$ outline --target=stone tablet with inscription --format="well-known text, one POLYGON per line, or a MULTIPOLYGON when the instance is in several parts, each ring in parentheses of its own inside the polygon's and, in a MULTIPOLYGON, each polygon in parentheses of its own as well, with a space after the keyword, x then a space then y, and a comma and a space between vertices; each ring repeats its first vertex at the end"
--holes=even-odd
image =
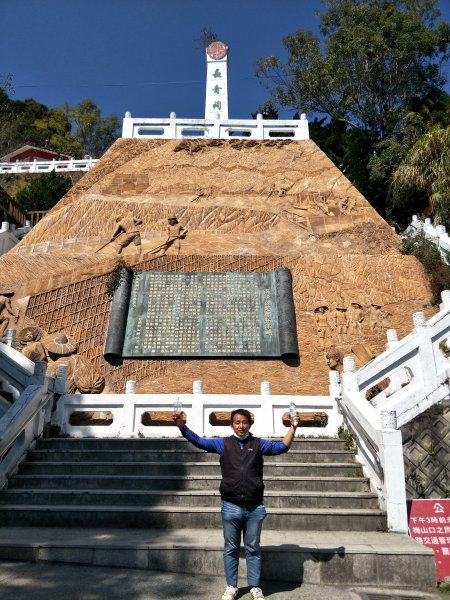
POLYGON ((298 354, 291 276, 288 269, 278 269, 272 273, 246 272, 179 272, 175 273, 159 272, 123 273, 122 282, 114 296, 107 339, 104 353, 106 358, 165 357, 276 357, 298 354))

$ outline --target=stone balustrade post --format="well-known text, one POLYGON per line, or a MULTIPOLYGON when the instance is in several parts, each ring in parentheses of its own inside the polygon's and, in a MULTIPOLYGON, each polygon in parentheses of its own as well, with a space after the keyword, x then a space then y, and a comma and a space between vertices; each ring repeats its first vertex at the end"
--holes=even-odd
POLYGON ((426 327, 426 320, 425 316, 423 312, 415 312, 417 313, 413 313, 412 319, 413 321, 413 325, 414 329, 416 329, 426 327))
POLYGON ((387 337, 387 340, 386 349, 389 349, 394 347, 399 344, 398 343, 398 338, 397 331, 394 329, 388 329, 386 333, 387 337))
POLYGON ((55 380, 55 385, 54 389, 56 394, 62 395, 66 394, 68 390, 67 379, 68 369, 69 369, 68 365, 58 365, 57 372, 55 380))
POLYGON ((6 344, 14 349, 16 345, 16 331, 12 329, 7 329, 5 334, 6 344))
POLYGON ((450 308, 450 290, 443 290, 442 292, 441 290, 441 295, 442 303, 440 304, 440 308, 441 310, 450 308))
MULTIPOLYGON (((407 533, 408 529, 406 502, 405 480, 402 436, 400 430, 390 429, 387 428, 378 430, 378 442, 380 462, 383 472, 383 494, 382 499, 383 507, 387 513, 387 523, 389 531, 399 533, 407 533)), ((392 411, 385 411, 389 413, 392 411)))
POLYGON ((357 391, 358 389, 357 377, 355 357, 351 356, 345 356, 343 359, 343 369, 342 380, 343 388, 347 391, 357 391))
POLYGON ((127 382, 126 380, 125 393, 128 394, 136 394, 137 386, 137 382, 134 380, 128 380, 127 382))
POLYGON ((262 381, 261 384, 261 395, 271 395, 271 382, 267 381, 262 381))
POLYGON ((1 223, 1 231, 8 231, 9 229, 9 223, 5 221, 1 223))
POLYGON ((197 381, 193 381, 193 394, 195 395, 199 394, 203 394, 203 381, 201 380, 195 380, 197 381))

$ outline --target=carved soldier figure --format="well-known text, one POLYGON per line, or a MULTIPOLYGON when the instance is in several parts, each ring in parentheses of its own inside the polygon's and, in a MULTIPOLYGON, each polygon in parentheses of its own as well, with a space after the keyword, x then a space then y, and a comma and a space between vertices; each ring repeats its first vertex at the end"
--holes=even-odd
POLYGON ((347 322, 347 333, 350 335, 360 335, 362 328, 362 324, 364 320, 365 314, 362 307, 359 303, 353 302, 350 307, 348 311, 347 322))
POLYGON ((155 254, 161 252, 164 256, 168 250, 173 244, 175 247, 178 255, 180 251, 181 244, 180 240, 185 239, 189 231, 183 227, 178 221, 177 216, 170 216, 168 219, 167 236, 168 234, 167 240, 162 244, 158 246, 146 253, 147 254, 155 254))
POLYGON ((388 318, 389 314, 381 309, 381 304, 376 304, 372 303, 367 313, 367 318, 368 324, 370 331, 375 333, 379 332, 383 329, 385 320, 388 318))
POLYGON ((342 357, 340 351, 336 347, 332 346, 327 350, 325 355, 328 366, 330 370, 335 370, 340 372, 342 369, 342 357))
POLYGON ((328 307, 323 305, 318 307, 314 310, 317 330, 318 335, 320 340, 320 346, 323 351, 325 344, 325 337, 329 326, 327 312, 328 314, 328 307))
POLYGON ((4 336, 10 322, 10 318, 8 315, 14 317, 16 324, 19 318, 19 311, 14 309, 12 305, 10 297, 14 295, 14 292, 10 290, 0 289, 0 339, 4 336))

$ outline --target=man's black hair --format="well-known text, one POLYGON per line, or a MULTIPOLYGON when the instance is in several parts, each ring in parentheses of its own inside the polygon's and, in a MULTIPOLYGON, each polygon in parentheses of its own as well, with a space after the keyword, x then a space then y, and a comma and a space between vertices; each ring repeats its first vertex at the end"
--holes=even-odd
POLYGON ((230 425, 234 424, 233 423, 234 417, 237 414, 242 415, 240 416, 246 417, 251 427, 252 423, 252 419, 251 414, 247 409, 243 409, 239 408, 240 409, 236 409, 231 412, 230 425))

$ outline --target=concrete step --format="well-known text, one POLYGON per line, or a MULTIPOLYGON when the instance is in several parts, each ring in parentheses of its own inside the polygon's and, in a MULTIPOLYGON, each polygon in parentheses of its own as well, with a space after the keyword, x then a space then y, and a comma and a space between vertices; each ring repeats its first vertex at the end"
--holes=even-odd
MULTIPOLYGON (((100 506, 90 505, 74 507, 54 504, 40 505, 2 505, 0 512, 0 522, 6 526, 85 527, 103 527, 152 528, 177 529, 181 528, 200 529, 221 529, 220 509, 216 507, 194 507, 166 506, 151 507, 109 506, 100 506)), ((386 529, 386 514, 378 509, 366 509, 270 508, 263 527, 268 530, 310 530, 331 531, 335 530, 356 531, 373 531, 386 529)))
MULTIPOLYGON (((10 490, 27 488, 56 490, 60 489, 119 490, 218 490, 221 479, 220 475, 185 476, 181 477, 172 475, 141 476, 95 475, 86 474, 76 475, 57 474, 29 475, 20 474, 10 477, 8 484, 10 490)), ((286 477, 264 476, 265 492, 274 490, 285 491, 294 490, 332 492, 360 492, 369 490, 369 483, 367 478, 361 477, 324 477, 292 476, 286 477)))
MULTIPOLYGON (((26 459, 31 462, 48 462, 52 461, 59 462, 143 462, 181 462, 185 463, 194 462, 217 462, 218 458, 217 454, 206 452, 200 450, 178 449, 164 450, 163 458, 160 450, 120 449, 71 449, 65 448, 63 449, 41 449, 29 451, 26 459)), ((354 462, 354 452, 346 450, 316 450, 306 449, 300 450, 294 449, 284 454, 273 457, 269 456, 264 457, 265 464, 272 462, 299 462, 304 463, 327 462, 350 463, 354 462)))
MULTIPOLYGON (((434 552, 405 535, 373 532, 269 531, 264 526, 262 534, 262 579, 268 581, 285 581, 300 584, 390 586, 423 589, 435 587, 434 552)), ((105 529, 91 529, 0 527, 0 559, 24 561, 40 561, 141 569, 212 576, 223 573, 223 536, 221 530, 105 529)), ((242 579, 247 575, 245 561, 241 557, 239 572, 242 579)))
MULTIPOLYGON (((20 472, 24 474, 67 474, 130 475, 163 475, 169 472, 180 477, 190 475, 212 475, 219 472, 219 462, 194 462, 184 463, 167 461, 139 462, 76 462, 36 462, 24 461, 20 467, 20 472)), ((300 476, 305 475, 349 477, 361 475, 361 465, 350 463, 291 463, 269 462, 264 467, 264 476, 300 476)))
MULTIPOLYGON (((77 506, 95 505, 156 507, 160 506, 209 507, 217 506, 220 502, 220 495, 218 491, 178 491, 156 490, 150 491, 114 490, 66 489, 62 490, 42 489, 27 489, 25 490, 7 490, 0 494, 0 505, 32 505, 36 506, 50 504, 77 506)), ((319 492, 291 491, 285 492, 275 491, 265 493, 265 505, 269 508, 378 508, 378 496, 370 492, 319 492)))
MULTIPOLYGON (((124 450, 137 449, 142 451, 155 450, 159 452, 169 450, 188 448, 195 452, 204 452, 194 447, 183 438, 128 438, 124 439, 110 438, 39 438, 36 442, 36 449, 65 449, 124 450)), ((291 450, 337 450, 345 448, 346 441, 336 438, 295 438, 292 445, 291 450)), ((282 438, 269 438, 274 441, 281 441, 282 438)))

